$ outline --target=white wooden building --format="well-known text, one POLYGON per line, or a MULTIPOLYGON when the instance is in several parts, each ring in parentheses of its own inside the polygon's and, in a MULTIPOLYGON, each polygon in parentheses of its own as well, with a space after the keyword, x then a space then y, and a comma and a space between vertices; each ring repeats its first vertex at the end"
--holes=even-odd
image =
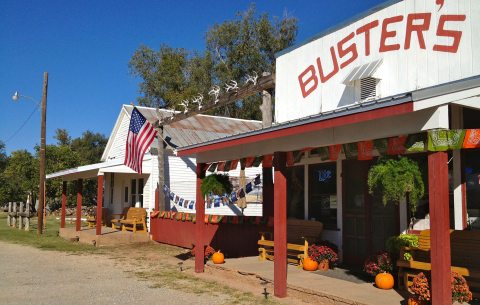
MULTIPOLYGON (((153 210, 155 206, 155 192, 158 182, 158 161, 157 156, 158 138, 153 142, 150 149, 146 153, 143 160, 143 175, 138 174, 123 164, 125 155, 126 140, 133 106, 123 105, 118 116, 101 159, 101 163, 93 164, 65 170, 47 175, 47 179, 60 178, 66 181, 95 178, 99 175, 104 175, 104 207, 109 209, 111 214, 119 214, 128 206, 142 207, 149 211, 153 210)), ((174 147, 180 147, 227 136, 237 133, 250 131, 261 128, 261 122, 205 115, 198 115, 165 127, 164 132, 168 144, 165 153, 165 184, 176 194, 187 200, 195 200, 196 180, 195 170, 196 166, 196 159, 191 157, 176 157, 174 147)), ((228 215, 237 215, 242 213, 235 205, 226 205, 224 206, 207 209, 207 214, 228 215)), ((262 203, 251 201, 243 212, 247 216, 262 216, 262 203)), ((156 108, 136 107, 153 124, 157 119, 156 108)), ((246 179, 254 179, 257 174, 261 174, 261 167, 250 167, 245 170, 246 179)), ((170 209, 195 213, 195 209, 184 208, 167 201, 170 205, 170 209)), ((240 165, 238 168, 227 172, 231 178, 240 177, 240 165)), ((170 116, 169 110, 160 110, 160 115, 170 116)))

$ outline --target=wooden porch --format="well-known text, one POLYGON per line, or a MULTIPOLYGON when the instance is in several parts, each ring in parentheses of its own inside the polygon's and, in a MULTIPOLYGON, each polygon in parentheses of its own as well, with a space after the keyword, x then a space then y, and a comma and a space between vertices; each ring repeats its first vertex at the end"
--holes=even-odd
POLYGON ((78 242, 98 246, 113 246, 125 244, 138 243, 144 243, 150 241, 150 235, 143 233, 136 233, 125 231, 115 230, 111 228, 107 227, 102 227, 102 233, 98 236, 95 228, 89 228, 83 227, 78 232, 75 227, 67 227, 65 228, 60 228, 59 234, 63 239, 73 240, 78 236, 78 242))

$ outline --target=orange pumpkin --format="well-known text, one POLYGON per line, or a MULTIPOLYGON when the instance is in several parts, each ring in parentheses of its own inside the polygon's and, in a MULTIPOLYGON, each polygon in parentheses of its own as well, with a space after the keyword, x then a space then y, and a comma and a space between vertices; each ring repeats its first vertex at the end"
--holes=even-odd
POLYGON ((218 264, 223 264, 224 262, 224 254, 220 252, 220 250, 216 252, 212 255, 212 259, 213 263, 218 264))
POLYGON ((303 260, 303 269, 307 271, 313 271, 317 270, 318 266, 318 264, 317 262, 313 260, 308 257, 303 260))
POLYGON ((389 273, 380 273, 376 275, 375 279, 375 283, 378 288, 383 289, 392 289, 394 285, 394 280, 393 276, 389 273))

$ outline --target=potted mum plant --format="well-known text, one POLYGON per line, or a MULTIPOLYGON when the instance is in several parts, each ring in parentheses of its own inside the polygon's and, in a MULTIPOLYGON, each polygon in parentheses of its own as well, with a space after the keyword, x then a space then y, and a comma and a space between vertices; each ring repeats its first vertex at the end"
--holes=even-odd
POLYGON ((308 254, 310 258, 318 263, 318 270, 322 270, 324 271, 334 267, 338 260, 338 254, 330 247, 326 245, 318 245, 312 244, 308 250, 308 254))
MULTIPOLYGON (((425 275, 422 271, 413 278, 413 284, 409 287, 414 296, 408 299, 408 305, 423 305, 430 304, 431 300, 430 280, 430 276, 427 272, 425 275)), ((469 289, 467 282, 463 276, 456 272, 451 271, 451 278, 452 302, 457 302, 461 303, 468 302, 472 300, 472 294, 469 289)))
POLYGON ((371 276, 375 277, 375 283, 378 288, 383 289, 389 289, 393 288, 394 284, 394 279, 392 275, 393 267, 392 259, 390 254, 385 251, 381 251, 376 254, 372 255, 365 260, 364 265, 364 271, 371 276))

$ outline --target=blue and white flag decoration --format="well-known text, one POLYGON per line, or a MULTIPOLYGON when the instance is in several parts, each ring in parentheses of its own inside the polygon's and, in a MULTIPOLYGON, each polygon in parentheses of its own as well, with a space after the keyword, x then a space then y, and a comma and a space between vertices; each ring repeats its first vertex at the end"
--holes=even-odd
MULTIPOLYGON (((210 195, 205 202, 205 208, 215 208, 223 206, 235 204, 238 200, 238 198, 244 198, 246 194, 250 193, 253 189, 254 186, 261 184, 260 175, 257 175, 254 179, 246 184, 244 188, 241 188, 236 191, 232 191, 231 195, 226 194, 222 196, 214 195, 210 195)), ((169 197, 172 202, 180 207, 189 209, 194 211, 195 207, 195 200, 187 200, 183 198, 171 191, 167 185, 163 185, 163 190, 164 194, 169 197)))

